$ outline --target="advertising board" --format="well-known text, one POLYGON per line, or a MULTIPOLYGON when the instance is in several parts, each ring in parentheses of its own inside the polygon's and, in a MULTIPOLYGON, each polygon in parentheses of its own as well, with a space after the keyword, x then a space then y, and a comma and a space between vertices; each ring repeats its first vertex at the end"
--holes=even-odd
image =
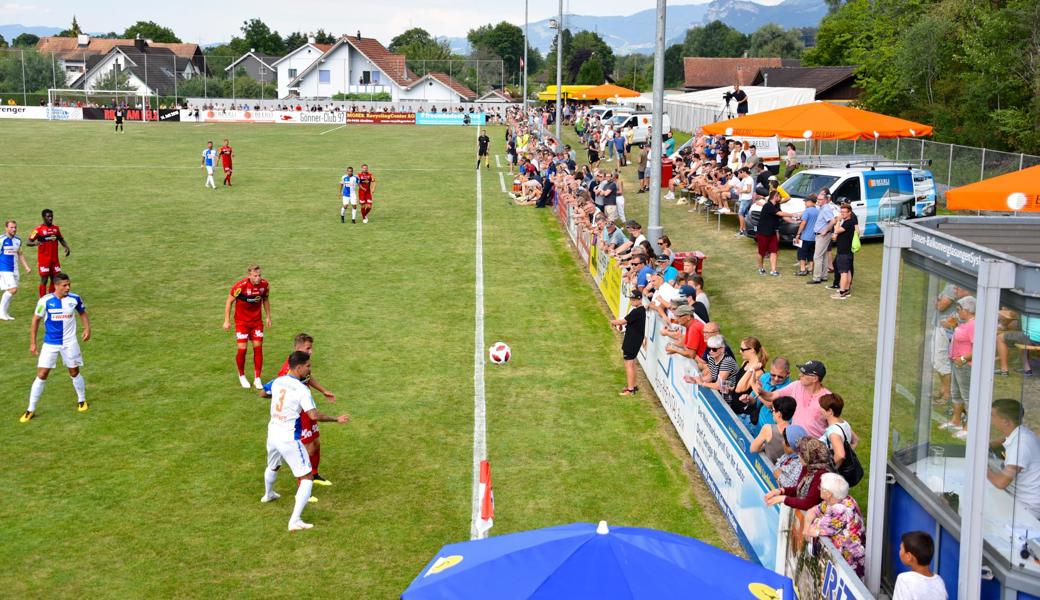
POLYGON ((416 124, 416 114, 408 112, 348 112, 346 115, 346 123, 353 124, 385 124, 412 125, 416 124))
POLYGON ((469 116, 471 125, 486 125, 486 116, 482 113, 463 113, 453 112, 443 113, 421 112, 415 114, 415 124, 420 125, 465 125, 465 116, 469 116))

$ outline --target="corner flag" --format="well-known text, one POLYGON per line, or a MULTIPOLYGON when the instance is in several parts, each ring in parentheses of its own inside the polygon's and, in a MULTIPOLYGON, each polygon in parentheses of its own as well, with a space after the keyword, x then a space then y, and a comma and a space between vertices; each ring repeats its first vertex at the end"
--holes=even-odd
POLYGON ((494 500, 493 496, 490 464, 486 459, 480 462, 480 476, 478 493, 480 497, 480 518, 477 524, 477 530, 481 538, 486 537, 487 533, 493 525, 494 509, 494 500))

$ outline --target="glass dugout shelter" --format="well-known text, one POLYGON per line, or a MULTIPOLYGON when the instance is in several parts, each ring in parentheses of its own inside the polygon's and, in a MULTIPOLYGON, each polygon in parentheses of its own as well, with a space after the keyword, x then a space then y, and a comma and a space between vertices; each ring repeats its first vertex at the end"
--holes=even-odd
POLYGON ((898 559, 901 534, 921 529, 933 535, 936 550, 931 568, 943 578, 951 598, 1017 600, 1040 598, 1040 437, 1040 342, 1040 217, 953 217, 943 216, 886 225, 877 345, 867 541, 867 587, 876 595, 890 587, 905 568, 898 559))

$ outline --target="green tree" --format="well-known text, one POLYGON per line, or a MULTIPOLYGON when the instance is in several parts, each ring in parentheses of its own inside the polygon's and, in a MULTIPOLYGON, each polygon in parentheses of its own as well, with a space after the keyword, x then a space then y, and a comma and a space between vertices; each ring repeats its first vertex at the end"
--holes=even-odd
POLYGON ((433 45, 437 43, 435 39, 424 29, 419 27, 411 28, 396 36, 392 39, 388 47, 391 52, 400 54, 403 53, 405 48, 410 48, 415 49, 433 45))
POLYGON ((30 93, 46 92, 48 88, 57 87, 54 77, 55 73, 60 71, 53 62, 53 58, 49 55, 41 54, 31 48, 18 52, 10 52, 0 53, 0 84, 9 94, 13 92, 21 92, 23 88, 23 58, 24 60, 24 89, 30 93))
MULTIPOLYGON (((549 51, 545 60, 545 80, 550 84, 555 85, 556 79, 557 51, 557 38, 554 37, 549 51)), ((561 32, 562 44, 562 61, 565 67, 568 63, 569 54, 573 46, 573 36, 569 29, 565 29, 561 32)), ((568 84, 573 82, 568 76, 566 68, 564 68, 561 78, 563 84, 568 84)))
POLYGON ((522 28, 507 22, 503 21, 495 25, 486 25, 468 31, 467 38, 474 50, 484 49, 490 54, 502 60, 506 78, 511 78, 521 72, 520 64, 524 50, 524 38, 522 28))
POLYGON ((74 14, 70 28, 59 33, 57 37, 76 37, 82 33, 76 17, 74 14))
POLYGON ((321 44, 335 44, 338 38, 334 34, 328 33, 323 29, 319 29, 314 33, 315 42, 321 44))
POLYGON ((112 68, 94 81, 91 87, 92 90, 131 91, 137 89, 131 84, 130 77, 130 73, 125 70, 112 68))
POLYGON ((583 62, 575 78, 575 82, 578 84, 599 85, 604 83, 604 67, 598 56, 592 55, 589 59, 583 62))
MULTIPOLYGON (((586 31, 580 31, 572 38, 572 52, 576 53, 585 50, 590 51, 589 57, 594 56, 598 58, 605 72, 613 72, 615 64, 615 57, 611 48, 596 32, 586 31)), ((581 65, 579 65, 573 72, 573 76, 576 77, 581 65)))
POLYGON ((288 53, 302 46, 307 43, 308 37, 304 33, 297 31, 286 36, 283 41, 283 46, 288 53))
POLYGON ((241 28, 243 37, 233 37, 229 45, 239 55, 252 50, 262 54, 273 55, 282 55, 285 50, 284 42, 278 32, 271 30, 269 26, 257 17, 244 22, 241 28))
POLYGON ((125 29, 122 37, 128 39, 135 39, 138 35, 143 39, 148 39, 155 42, 166 43, 181 43, 182 40, 176 36, 172 29, 162 26, 152 21, 139 21, 125 29))
POLYGON ((17 48, 28 48, 35 47, 38 43, 40 38, 33 34, 26 32, 19 35, 13 39, 11 45, 17 48))
POLYGON ((1 34, 0 36, 0 48, 8 48, 8 43, 1 34))
POLYGON ((693 27, 687 31, 683 46, 685 56, 696 57, 740 57, 748 50, 749 42, 749 37, 719 20, 716 20, 702 27, 693 27))
POLYGON ((664 71, 665 84, 668 88, 682 85, 685 77, 683 60, 684 56, 684 48, 682 44, 673 44, 666 49, 665 54, 665 73, 664 71))
POLYGON ((804 48, 800 33, 797 29, 784 30, 773 22, 763 26, 751 34, 749 41, 748 55, 752 57, 766 57, 797 58, 801 56, 804 48))

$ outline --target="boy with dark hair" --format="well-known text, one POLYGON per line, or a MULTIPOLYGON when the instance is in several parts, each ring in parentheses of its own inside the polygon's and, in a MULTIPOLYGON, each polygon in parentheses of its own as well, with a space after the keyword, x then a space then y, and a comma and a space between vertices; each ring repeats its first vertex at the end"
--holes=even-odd
POLYGON ((893 600, 948 600, 948 595, 943 580, 931 571, 929 567, 934 553, 934 543, 932 537, 923 531, 913 531, 902 534, 899 552, 900 561, 911 570, 902 573, 897 577, 893 594, 893 600))

